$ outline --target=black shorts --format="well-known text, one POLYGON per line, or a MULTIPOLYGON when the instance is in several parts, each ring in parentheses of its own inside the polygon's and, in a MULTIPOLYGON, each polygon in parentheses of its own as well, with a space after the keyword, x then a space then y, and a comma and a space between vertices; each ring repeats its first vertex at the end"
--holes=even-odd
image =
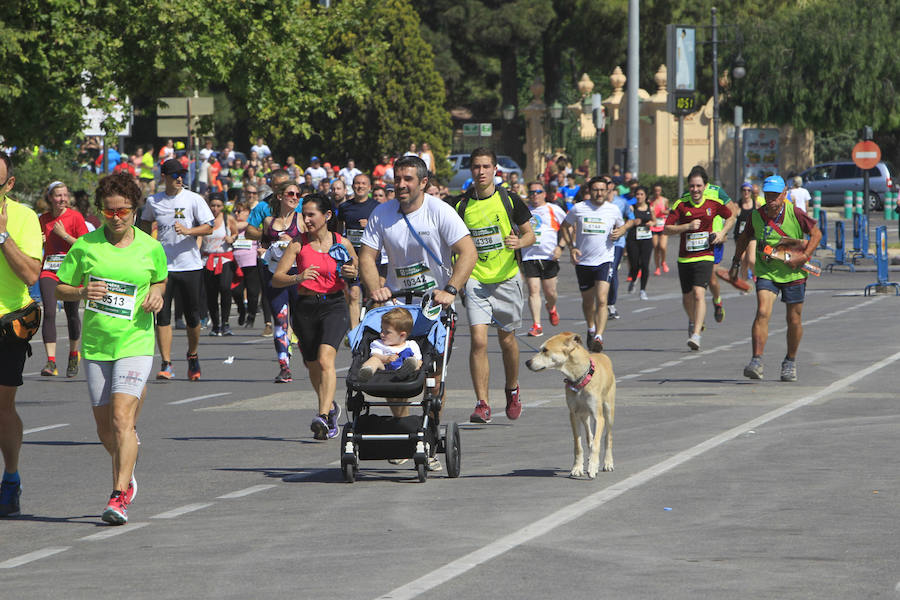
POLYGON ((11 340, 4 338, 0 338, 0 386, 17 387, 21 386, 23 383, 22 375, 27 356, 29 353, 29 343, 18 340, 11 340))
POLYGON ((344 293, 340 291, 326 296, 309 296, 299 295, 291 309, 291 317, 293 330, 299 340, 298 344, 304 361, 311 362, 318 359, 320 345, 329 345, 338 350, 344 336, 350 330, 350 319, 348 305, 344 297, 344 293))
POLYGON ((180 290, 184 311, 184 317, 187 327, 192 328, 200 325, 201 295, 201 287, 203 283, 203 269, 198 270, 175 272, 169 271, 165 290, 163 307, 156 315, 156 326, 170 326, 172 312, 171 307, 176 288, 180 290))
POLYGON ((596 281, 612 282, 613 276, 612 261, 596 266, 592 266, 576 265, 575 269, 579 287, 579 290, 583 292, 594 287, 596 281))
POLYGON ((690 293, 695 286, 700 287, 707 288, 711 277, 714 265, 713 261, 708 261, 704 260, 684 263, 678 261, 678 270, 682 293, 685 294, 690 293))
POLYGON ((539 278, 543 280, 552 279, 558 276, 559 270, 559 265, 558 261, 550 260, 527 260, 522 262, 522 269, 523 273, 526 278, 539 278))

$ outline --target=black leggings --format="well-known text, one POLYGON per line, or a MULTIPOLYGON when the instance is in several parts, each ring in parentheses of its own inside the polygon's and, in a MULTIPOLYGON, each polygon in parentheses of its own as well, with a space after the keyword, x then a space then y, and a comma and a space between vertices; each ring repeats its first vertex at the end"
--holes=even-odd
MULTIPOLYGON (((44 343, 56 343, 57 339, 56 322, 57 303, 56 292, 58 281, 48 276, 39 278, 39 286, 41 294, 43 309, 42 339, 44 343)), ((78 311, 79 301, 63 302, 68 329, 70 343, 80 339, 81 331, 81 322, 78 311)))
POLYGON ((653 253, 653 244, 652 239, 641 240, 633 239, 627 239, 626 244, 626 248, 629 259, 629 276, 633 281, 636 279, 638 271, 641 271, 641 284, 640 289, 645 290, 649 275, 651 258, 653 253))
MULTIPOLYGON (((259 307, 259 300, 262 288, 261 275, 257 264, 249 267, 241 267, 243 274, 243 278, 240 284, 234 288, 232 298, 239 307, 243 305, 243 299, 245 289, 247 298, 246 313, 248 317, 254 318, 259 307)), ((271 322, 271 310, 268 306, 268 302, 263 302, 265 317, 266 322, 271 322)))
POLYGON ((217 329, 222 325, 227 325, 232 303, 231 288, 235 267, 234 261, 223 264, 221 274, 215 274, 212 270, 204 269, 203 273, 206 295, 207 306, 213 328, 217 329), (221 306, 221 322, 219 309, 221 306))

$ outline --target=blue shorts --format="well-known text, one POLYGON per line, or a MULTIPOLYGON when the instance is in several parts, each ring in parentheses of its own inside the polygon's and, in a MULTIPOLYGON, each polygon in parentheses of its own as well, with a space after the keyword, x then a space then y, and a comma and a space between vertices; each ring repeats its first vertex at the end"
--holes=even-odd
POLYGON ((771 292, 777 295, 781 292, 781 300, 786 304, 798 304, 804 302, 805 296, 806 280, 800 280, 800 282, 778 283, 768 279, 761 277, 757 279, 756 286, 757 291, 766 290, 771 292))
POLYGON ((611 261, 600 265, 594 266, 576 265, 575 267, 579 290, 583 292, 594 287, 596 281, 604 281, 608 283, 612 281, 614 273, 611 261))
POLYGON ((724 244, 713 244, 714 258, 714 264, 718 264, 722 261, 724 254, 724 244))

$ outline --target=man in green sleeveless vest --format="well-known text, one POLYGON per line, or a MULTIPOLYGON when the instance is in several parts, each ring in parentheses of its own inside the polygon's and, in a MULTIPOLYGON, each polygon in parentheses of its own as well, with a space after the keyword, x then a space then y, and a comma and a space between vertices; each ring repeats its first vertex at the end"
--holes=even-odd
POLYGON ((487 348, 489 326, 496 326, 505 371, 506 415, 511 420, 517 419, 523 409, 519 397, 518 374, 519 351, 514 331, 521 325, 521 316, 525 298, 517 257, 517 250, 533 245, 536 238, 530 221, 532 213, 517 195, 511 195, 503 188, 495 185, 494 179, 497 163, 496 153, 486 148, 477 148, 470 155, 473 184, 454 205, 469 230, 477 251, 477 260, 466 288, 465 302, 471 333, 470 368, 476 400, 475 410, 470 417, 471 422, 488 423, 492 420, 488 394, 490 370, 487 348))
POLYGON ((816 222, 786 199, 787 188, 782 177, 776 175, 766 178, 763 188, 767 204, 753 211, 751 218, 736 244, 735 253, 730 272, 731 278, 736 278, 740 265, 740 258, 752 239, 757 241, 755 270, 758 308, 752 327, 752 359, 744 369, 744 376, 753 379, 762 379, 763 373, 762 357, 768 335, 768 327, 775 299, 780 295, 786 306, 787 334, 787 351, 781 367, 781 381, 797 381, 796 356, 802 336, 802 310, 805 294, 807 273, 801 268, 809 259, 813 250, 818 246, 822 236, 816 222), (767 246, 786 251, 791 257, 783 261, 766 255, 763 250, 767 246))

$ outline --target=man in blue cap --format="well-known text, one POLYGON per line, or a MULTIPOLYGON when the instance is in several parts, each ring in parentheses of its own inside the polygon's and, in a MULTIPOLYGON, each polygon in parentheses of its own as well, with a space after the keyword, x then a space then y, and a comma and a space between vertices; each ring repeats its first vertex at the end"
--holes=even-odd
POLYGON ((305 170, 304 174, 309 174, 311 178, 311 184, 315 190, 318 186, 320 181, 326 178, 328 175, 324 167, 320 166, 320 161, 318 156, 312 156, 310 160, 310 166, 305 170))
POLYGON ((757 312, 752 327, 752 359, 743 372, 747 378, 762 379, 763 373, 762 357, 768 334, 768 326, 775 299, 780 295, 786 306, 787 334, 787 351, 781 367, 781 381, 797 381, 796 356, 802 336, 802 309, 805 293, 807 274, 802 268, 820 242, 822 234, 815 221, 786 199, 787 188, 782 177, 775 175, 765 179, 763 189, 767 204, 755 210, 736 244, 735 253, 730 272, 732 278, 737 277, 741 256, 751 240, 756 240, 756 267, 757 312), (767 246, 787 250, 784 261, 766 256, 763 250, 767 246))

